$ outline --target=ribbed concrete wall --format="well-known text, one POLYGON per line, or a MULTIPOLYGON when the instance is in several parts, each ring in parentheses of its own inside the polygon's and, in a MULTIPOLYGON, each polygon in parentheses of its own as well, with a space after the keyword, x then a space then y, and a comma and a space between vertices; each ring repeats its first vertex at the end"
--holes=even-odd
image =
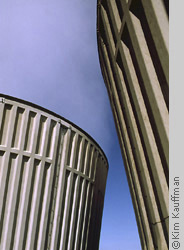
POLYGON ((168 178, 169 170, 168 160, 169 161, 169 122, 168 109, 169 105, 168 42, 168 1, 156 0, 99 0, 97 8, 97 34, 99 55, 102 72, 109 96, 120 143, 135 212, 142 246, 142 249, 168 249, 169 213, 168 178))
POLYGON ((107 172, 108 164, 104 154, 94 140, 83 131, 63 118, 46 111, 41 108, 26 102, 5 96, 0 96, 0 212, 0 250, 37 250, 47 249, 54 250, 79 250, 98 249, 100 231, 107 172))

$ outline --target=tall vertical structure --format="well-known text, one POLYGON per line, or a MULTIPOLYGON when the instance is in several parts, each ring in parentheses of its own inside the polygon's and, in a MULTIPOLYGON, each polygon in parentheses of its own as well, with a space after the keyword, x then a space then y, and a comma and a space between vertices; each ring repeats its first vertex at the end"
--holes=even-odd
POLYGON ((72 123, 54 113, 33 104, 11 97, 0 95, 0 250, 70 250, 98 250, 102 214, 108 165, 104 154, 98 145, 88 134, 72 123))
POLYGON ((99 55, 102 73, 108 92, 116 126, 125 166, 136 217, 142 248, 143 249, 168 249, 169 217, 168 175, 169 171, 169 130, 169 115, 168 111, 169 105, 169 80, 168 67, 169 63, 168 46, 168 0, 98 0, 97 9, 97 35, 99 55))

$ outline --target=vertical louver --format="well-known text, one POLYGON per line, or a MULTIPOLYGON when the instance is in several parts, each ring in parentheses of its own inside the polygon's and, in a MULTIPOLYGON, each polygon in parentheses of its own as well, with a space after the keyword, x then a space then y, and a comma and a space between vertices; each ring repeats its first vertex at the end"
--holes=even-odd
POLYGON ((97 10, 97 33, 99 57, 103 76, 107 88, 117 130, 127 175, 138 225, 142 247, 142 249, 168 249, 169 215, 169 198, 168 194, 169 168, 169 109, 169 87, 168 66, 169 62, 168 47, 168 1, 156 0, 99 0, 97 10))
POLYGON ((85 133, 74 125, 64 119, 35 106, 25 102, 2 96, 0 101, 0 202, 0 249, 3 250, 69 250, 98 249, 98 243, 106 180, 108 163, 103 153, 97 144, 85 133), (98 235, 95 235, 96 242, 90 240, 94 237, 96 224, 98 224, 98 235), (91 217, 94 213, 98 216, 95 220, 91 217), (101 194, 100 199, 96 197, 100 191, 101 194), (101 204, 101 210, 97 207, 101 204))

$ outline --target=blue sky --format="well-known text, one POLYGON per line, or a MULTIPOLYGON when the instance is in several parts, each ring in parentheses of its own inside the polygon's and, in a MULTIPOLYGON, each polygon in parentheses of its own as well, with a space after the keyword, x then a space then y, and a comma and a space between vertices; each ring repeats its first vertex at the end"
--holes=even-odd
POLYGON ((0 92, 30 101, 53 111, 70 120, 79 126, 91 135, 100 145, 106 154, 109 161, 109 170, 107 183, 101 234, 100 246, 99 250, 134 250, 141 249, 134 213, 128 187, 122 159, 106 89, 101 74, 97 50, 96 37, 96 0, 7 0, 0 3, 0 92))

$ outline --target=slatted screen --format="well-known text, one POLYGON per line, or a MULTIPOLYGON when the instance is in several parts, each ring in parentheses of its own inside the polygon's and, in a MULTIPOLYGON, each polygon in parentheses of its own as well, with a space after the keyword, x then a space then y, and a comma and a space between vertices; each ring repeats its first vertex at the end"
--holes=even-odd
POLYGON ((96 203, 103 204, 108 165, 105 156, 97 144, 88 136, 72 124, 45 111, 22 101, 13 100, 13 98, 1 97, 0 101, 0 217, 0 250, 42 250, 46 249, 55 250, 78 250, 89 249, 89 241, 91 249, 98 249, 100 227, 103 205, 100 212, 96 203), (97 241, 91 242, 90 239, 93 238, 95 233, 93 229, 98 222, 98 235, 95 235, 97 241), (100 202, 95 198, 101 191, 100 202), (94 220, 93 214, 98 214, 97 220, 94 220))
POLYGON ((127 175, 138 225, 142 247, 144 249, 168 249, 169 215, 169 194, 168 192, 169 178, 169 89, 168 64, 169 66, 168 43, 168 1, 156 0, 99 0, 97 8, 97 31, 99 56, 102 72, 109 96, 110 101, 114 116, 127 175))

